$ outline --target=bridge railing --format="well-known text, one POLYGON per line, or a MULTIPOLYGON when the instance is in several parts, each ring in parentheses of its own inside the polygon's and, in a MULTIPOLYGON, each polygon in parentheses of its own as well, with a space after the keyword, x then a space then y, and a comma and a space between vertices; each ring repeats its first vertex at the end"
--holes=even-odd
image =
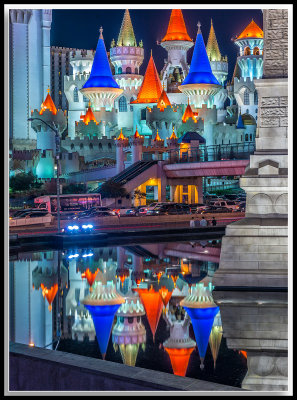
POLYGON ((201 162, 212 161, 235 160, 240 160, 249 159, 250 155, 255 151, 255 142, 246 142, 244 143, 239 143, 224 145, 217 145, 209 146, 201 145, 198 147, 190 147, 186 149, 180 148, 170 150, 163 154, 163 158, 171 163, 182 163, 201 162))

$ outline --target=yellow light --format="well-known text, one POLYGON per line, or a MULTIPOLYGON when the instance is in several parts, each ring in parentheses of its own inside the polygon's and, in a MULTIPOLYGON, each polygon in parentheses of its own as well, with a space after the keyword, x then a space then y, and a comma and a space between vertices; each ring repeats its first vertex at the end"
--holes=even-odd
POLYGON ((30 342, 29 345, 30 347, 34 347, 36 345, 32 342, 30 342))

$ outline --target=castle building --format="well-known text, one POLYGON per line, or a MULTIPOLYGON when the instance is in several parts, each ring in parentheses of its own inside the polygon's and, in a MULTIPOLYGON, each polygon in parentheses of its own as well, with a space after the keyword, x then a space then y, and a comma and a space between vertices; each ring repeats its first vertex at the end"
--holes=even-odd
POLYGON ((36 133, 30 125, 28 121, 31 109, 37 108, 43 101, 46 95, 46 91, 50 84, 50 33, 52 17, 52 10, 46 9, 39 10, 37 9, 11 9, 9 12, 10 19, 9 28, 9 52, 10 56, 9 73, 9 106, 10 110, 9 125, 9 131, 10 147, 16 150, 30 150, 36 148, 36 133))

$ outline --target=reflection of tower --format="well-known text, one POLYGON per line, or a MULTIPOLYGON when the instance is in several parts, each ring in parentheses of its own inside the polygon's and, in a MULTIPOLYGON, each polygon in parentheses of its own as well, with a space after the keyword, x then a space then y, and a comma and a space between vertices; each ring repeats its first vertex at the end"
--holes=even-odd
POLYGON ((170 19, 166 35, 165 35, 160 44, 167 51, 168 55, 163 69, 161 72, 161 79, 168 93, 170 93, 171 101, 180 104, 184 101, 184 96, 181 95, 177 87, 185 78, 189 71, 189 67, 187 63, 187 52, 193 45, 193 41, 188 35, 181 9, 173 9, 171 13, 170 19))
POLYGON ((93 322, 91 315, 87 312, 81 312, 79 315, 76 309, 75 311, 75 321, 73 326, 72 327, 72 339, 76 339, 79 341, 83 341, 85 337, 88 337, 89 341, 94 341, 95 339, 95 330, 93 322))
POLYGON ((115 68, 115 79, 120 88, 124 90, 121 96, 116 101, 117 107, 119 111, 118 118, 118 127, 121 128, 123 127, 131 129, 133 128, 133 107, 128 106, 130 102, 136 99, 139 88, 142 82, 143 78, 139 73, 139 69, 142 64, 144 56, 144 51, 141 41, 137 47, 137 44, 128 8, 125 12, 116 46, 113 40, 110 51, 110 59, 115 68))
POLYGON ((105 358, 114 316, 121 304, 125 302, 124 298, 119 295, 116 291, 115 286, 112 281, 107 282, 106 285, 96 281, 93 290, 83 301, 84 306, 91 314, 94 324, 98 343, 103 360, 105 358))
POLYGON ((216 316, 214 320, 212 328, 209 339, 209 343, 214 363, 214 368, 216 367, 216 363, 219 352, 222 336, 223 335, 221 318, 220 311, 219 311, 216 316))
POLYGON ((191 319, 199 352, 201 363, 200 368, 204 369, 204 359, 206 352, 211 331, 215 317, 219 310, 219 307, 214 303, 211 292, 213 287, 212 288, 211 282, 208 287, 204 286, 202 282, 192 287, 189 295, 181 301, 180 305, 184 307, 191 319))
POLYGON ((135 366, 136 361, 140 345, 143 351, 144 350, 146 341, 146 331, 140 317, 146 313, 138 295, 132 293, 128 296, 125 296, 125 301, 118 310, 116 314, 117 320, 112 331, 112 340, 115 350, 119 349, 123 360, 124 364, 131 366, 135 366))
POLYGON ((163 316, 170 328, 170 336, 163 344, 164 348, 169 355, 174 374, 176 375, 185 376, 189 361, 190 356, 196 346, 196 342, 192 340, 189 336, 189 331, 190 319, 187 313, 184 320, 176 319, 175 315, 168 313, 167 309, 163 316))

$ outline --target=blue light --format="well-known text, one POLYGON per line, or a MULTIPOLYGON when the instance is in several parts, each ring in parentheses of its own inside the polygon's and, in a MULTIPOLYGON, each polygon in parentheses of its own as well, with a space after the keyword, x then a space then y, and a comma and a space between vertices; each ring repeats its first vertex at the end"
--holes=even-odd
POLYGON ((92 317, 96 332, 97 341, 102 355, 106 353, 111 331, 114 316, 121 304, 109 305, 89 305, 85 304, 85 308, 88 310, 92 317))
POLYGON ((198 84, 202 83, 220 85, 220 84, 213 74, 211 68, 209 60, 207 54, 203 38, 201 33, 198 33, 191 62, 189 73, 181 85, 194 84, 198 84))
POLYGON ((204 308, 195 308, 183 307, 189 315, 192 323, 200 357, 204 359, 208 344, 209 338, 215 317, 219 310, 218 306, 214 307, 204 308))
POLYGON ((82 88, 100 87, 115 88, 120 88, 112 76, 110 66, 108 60, 105 46, 103 38, 99 38, 96 50, 89 79, 87 81, 82 88))

